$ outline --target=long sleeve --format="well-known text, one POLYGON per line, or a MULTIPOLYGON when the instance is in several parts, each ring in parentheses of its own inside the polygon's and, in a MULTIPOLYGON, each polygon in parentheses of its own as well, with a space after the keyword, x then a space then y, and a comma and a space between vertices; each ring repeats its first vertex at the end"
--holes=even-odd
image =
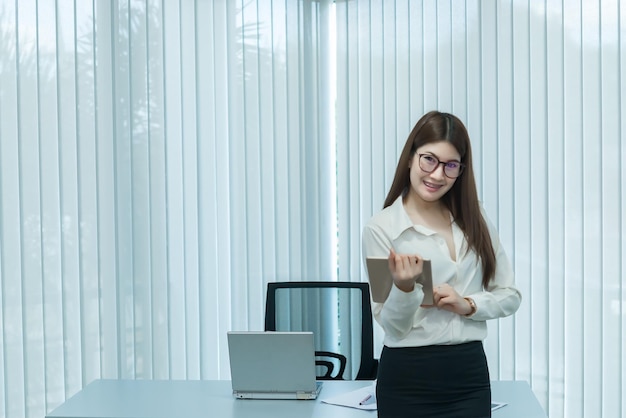
POLYGON ((486 290, 468 295, 474 299, 478 310, 469 318, 476 321, 482 321, 504 317, 508 316, 516 312, 521 303, 521 294, 515 286, 514 279, 514 273, 510 262, 504 250, 500 244, 499 239, 492 225, 487 221, 489 225, 492 239, 496 255, 496 269, 494 277, 486 290))
MULTIPOLYGON (((393 285, 387 300, 385 303, 377 303, 373 302, 373 314, 375 319, 381 326, 386 334, 396 339, 401 339, 411 330, 416 312, 420 305, 424 296, 420 285, 417 284, 412 292, 404 292, 393 285)), ((391 241, 386 237, 382 231, 372 225, 364 227, 362 242, 363 257, 364 261, 367 257, 387 257, 392 246, 391 241)))

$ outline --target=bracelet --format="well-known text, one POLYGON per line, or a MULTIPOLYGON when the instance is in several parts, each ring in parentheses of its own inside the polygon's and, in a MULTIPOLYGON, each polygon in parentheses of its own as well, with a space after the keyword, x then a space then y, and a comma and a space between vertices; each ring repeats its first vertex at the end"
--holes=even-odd
POLYGON ((464 315, 465 317, 469 317, 476 313, 477 309, 477 307, 473 299, 469 297, 464 297, 465 300, 469 303, 471 310, 468 314, 464 315))

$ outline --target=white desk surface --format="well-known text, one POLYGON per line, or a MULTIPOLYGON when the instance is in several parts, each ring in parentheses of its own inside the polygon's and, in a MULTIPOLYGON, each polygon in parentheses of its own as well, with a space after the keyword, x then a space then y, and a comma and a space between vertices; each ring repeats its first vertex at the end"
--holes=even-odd
MULTIPOLYGON (((46 416, 46 418, 198 418, 225 418, 327 418, 331 417, 346 418, 376 418, 376 412, 356 409, 322 403, 321 400, 354 390, 372 383, 371 381, 325 381, 321 392, 316 401, 294 400, 246 400, 234 399, 230 381, 226 380, 95 380, 46 416)), ((506 402, 508 405, 493 412, 493 418, 547 418, 545 414, 527 382, 523 381, 492 381, 492 400, 498 402, 506 402)))

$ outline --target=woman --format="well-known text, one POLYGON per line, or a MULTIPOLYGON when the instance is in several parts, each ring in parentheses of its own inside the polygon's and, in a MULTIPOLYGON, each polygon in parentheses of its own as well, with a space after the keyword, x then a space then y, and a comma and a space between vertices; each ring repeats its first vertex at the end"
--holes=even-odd
POLYGON ((511 315, 519 308, 522 294, 515 288, 512 268, 492 224, 488 223, 478 200, 472 164, 471 146, 467 130, 458 118, 450 114, 433 111, 423 116, 412 130, 401 154, 393 182, 385 201, 383 210, 371 218, 364 228, 362 240, 364 257, 387 257, 394 284, 385 302, 373 304, 374 316, 385 332, 377 379, 377 403, 379 418, 438 417, 489 417, 491 396, 489 373, 482 343, 487 333, 486 320, 511 315), (421 273, 424 259, 431 259, 433 282, 434 306, 420 306, 424 295, 415 278, 421 273))

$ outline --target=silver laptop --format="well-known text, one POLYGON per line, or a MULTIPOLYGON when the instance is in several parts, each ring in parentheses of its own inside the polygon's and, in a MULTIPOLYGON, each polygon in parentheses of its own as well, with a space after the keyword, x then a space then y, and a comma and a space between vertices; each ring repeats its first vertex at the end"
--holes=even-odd
POLYGON ((246 331, 238 332, 232 331, 227 333, 233 394, 236 398, 245 399, 316 399, 321 387, 321 382, 316 382, 314 341, 312 332, 264 332, 246 331))

